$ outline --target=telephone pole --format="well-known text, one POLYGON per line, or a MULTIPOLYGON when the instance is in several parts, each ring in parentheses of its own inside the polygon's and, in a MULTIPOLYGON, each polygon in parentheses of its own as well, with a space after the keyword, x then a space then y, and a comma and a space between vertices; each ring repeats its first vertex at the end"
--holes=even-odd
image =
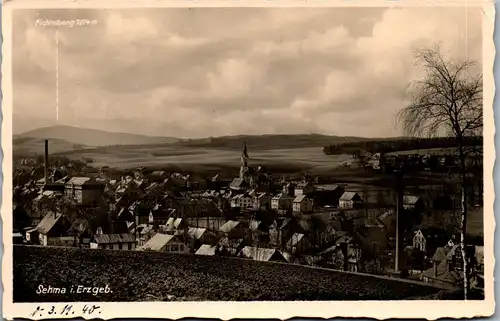
POLYGON ((404 183, 403 177, 405 173, 400 169, 395 170, 396 178, 396 183, 395 185, 397 197, 396 204, 396 237, 395 260, 395 272, 398 273, 400 272, 400 263, 401 241, 401 231, 400 216, 403 212, 404 183))

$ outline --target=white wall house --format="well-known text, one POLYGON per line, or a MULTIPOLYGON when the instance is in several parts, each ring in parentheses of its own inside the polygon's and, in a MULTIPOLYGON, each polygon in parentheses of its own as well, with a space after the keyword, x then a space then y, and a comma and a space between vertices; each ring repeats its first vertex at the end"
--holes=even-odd
POLYGON ((293 202, 293 211, 297 213, 313 212, 313 200, 309 199, 307 196, 303 194, 296 197, 295 198, 293 202))
POLYGON ((123 234, 95 234, 92 238, 90 242, 90 249, 101 249, 124 250, 134 250, 136 247, 136 240, 134 235, 130 233, 123 234))
POLYGON ((363 204, 363 200, 359 194, 355 192, 344 192, 342 196, 340 197, 339 202, 339 207, 348 209, 351 208, 357 208, 361 205, 363 204))

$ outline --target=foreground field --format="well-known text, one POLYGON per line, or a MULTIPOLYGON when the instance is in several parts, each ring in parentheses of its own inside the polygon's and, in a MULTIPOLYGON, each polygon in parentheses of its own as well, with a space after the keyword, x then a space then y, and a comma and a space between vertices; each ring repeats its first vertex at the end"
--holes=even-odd
POLYGON ((94 250, 67 248, 20 246, 14 246, 14 302, 123 301, 202 301, 305 300, 395 300, 425 298, 446 298, 449 292, 425 285, 389 279, 286 264, 268 263, 239 259, 189 255, 178 255, 153 252, 94 250), (70 293, 70 287, 80 285, 91 287, 109 287, 112 292, 97 295, 70 293), (36 291, 40 285, 69 289, 66 294, 46 294, 38 295, 36 291))

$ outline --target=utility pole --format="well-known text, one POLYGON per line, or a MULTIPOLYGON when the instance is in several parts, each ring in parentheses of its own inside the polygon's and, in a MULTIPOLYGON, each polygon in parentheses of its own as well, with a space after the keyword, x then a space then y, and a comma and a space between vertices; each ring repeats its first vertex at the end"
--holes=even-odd
POLYGON ((400 230, 401 232, 400 216, 403 212, 403 207, 404 185, 403 179, 404 173, 402 170, 398 169, 399 170, 395 170, 396 178, 396 191, 397 195, 396 206, 396 237, 395 260, 395 272, 398 273, 400 272, 400 262, 401 242, 400 237, 401 239, 400 230))

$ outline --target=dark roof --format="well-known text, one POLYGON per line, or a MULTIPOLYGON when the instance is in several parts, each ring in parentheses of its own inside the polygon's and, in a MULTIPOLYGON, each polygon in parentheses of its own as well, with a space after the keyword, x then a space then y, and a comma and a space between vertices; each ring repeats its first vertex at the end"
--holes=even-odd
POLYGON ((134 243, 135 241, 135 236, 132 234, 129 233, 125 234, 98 234, 94 235, 93 240, 94 243, 103 244, 107 244, 128 243, 134 243))

